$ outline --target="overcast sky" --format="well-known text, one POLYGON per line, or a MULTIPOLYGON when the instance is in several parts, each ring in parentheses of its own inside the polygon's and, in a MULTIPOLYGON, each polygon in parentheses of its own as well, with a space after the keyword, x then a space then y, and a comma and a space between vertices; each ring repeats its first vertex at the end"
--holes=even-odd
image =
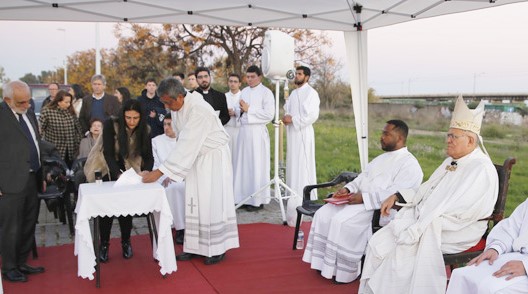
MULTIPOLYGON (((382 28, 375 29, 368 31, 369 79, 369 86, 374 88, 378 94, 385 95, 416 94, 471 93, 475 92, 488 93, 528 93, 528 3, 520 3, 471 12, 414 21, 382 28)), ((0 63, 9 79, 17 79, 30 72, 37 75, 43 70, 51 70, 62 66, 65 56, 74 52, 95 47, 95 23, 35 22, 0 21, 0 38, 2 42, 0 54, 0 63)), ((118 43, 113 35, 114 23, 100 23, 100 47, 105 48, 115 47, 118 43)), ((345 52, 342 32, 328 32, 334 41, 332 52, 345 63, 345 52)), ((348 79, 348 73, 344 70, 342 75, 344 79, 348 79)))

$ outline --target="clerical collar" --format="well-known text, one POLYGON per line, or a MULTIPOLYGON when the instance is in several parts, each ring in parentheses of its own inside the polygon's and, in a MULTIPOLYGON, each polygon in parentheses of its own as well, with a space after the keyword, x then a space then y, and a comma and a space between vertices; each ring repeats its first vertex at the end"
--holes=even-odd
POLYGON ((456 161, 452 161, 449 166, 448 164, 446 167, 447 172, 448 171, 455 171, 457 168, 457 163, 456 161))

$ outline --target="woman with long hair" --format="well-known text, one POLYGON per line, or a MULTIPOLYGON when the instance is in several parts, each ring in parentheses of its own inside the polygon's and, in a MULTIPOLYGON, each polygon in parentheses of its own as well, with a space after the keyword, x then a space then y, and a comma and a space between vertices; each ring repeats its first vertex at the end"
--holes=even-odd
POLYGON ((118 99, 119 103, 122 105, 127 101, 131 99, 131 94, 127 87, 119 87, 115 90, 114 94, 118 99))
POLYGON ((71 103, 75 111, 77 118, 79 117, 80 110, 82 106, 83 96, 84 98, 84 92, 81 85, 77 84, 72 84, 70 87, 69 92, 72 96, 72 103, 71 103))
MULTIPOLYGON (((127 169, 132 168, 138 173, 145 170, 151 171, 154 162, 149 131, 145 118, 141 116, 141 104, 136 100, 127 100, 123 105, 118 118, 113 118, 109 119, 104 123, 102 137, 103 135, 103 151, 105 159, 109 169, 110 177, 106 176, 102 180, 115 180, 127 169)), ((132 225, 132 216, 119 216, 118 219, 121 231, 121 237, 123 257, 127 260, 133 256, 130 240, 132 225)), ((113 217, 102 217, 100 223, 100 234, 101 238, 100 255, 100 261, 104 262, 108 261, 109 240, 113 217)))
POLYGON ((80 141, 82 137, 81 127, 71 103, 73 98, 71 94, 63 90, 59 90, 55 97, 47 106, 42 109, 39 120, 43 139, 55 145, 65 163, 70 167, 73 161, 77 156, 80 141))

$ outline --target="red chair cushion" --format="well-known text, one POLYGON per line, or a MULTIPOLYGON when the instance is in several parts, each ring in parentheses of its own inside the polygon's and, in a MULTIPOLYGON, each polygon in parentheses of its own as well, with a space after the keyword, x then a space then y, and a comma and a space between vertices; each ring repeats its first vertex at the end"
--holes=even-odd
POLYGON ((477 244, 463 252, 469 252, 480 251, 484 250, 486 243, 486 239, 482 238, 477 244))

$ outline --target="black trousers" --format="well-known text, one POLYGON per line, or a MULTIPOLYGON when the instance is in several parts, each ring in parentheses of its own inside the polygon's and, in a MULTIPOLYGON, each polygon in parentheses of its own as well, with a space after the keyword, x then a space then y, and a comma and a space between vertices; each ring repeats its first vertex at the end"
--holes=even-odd
POLYGON ((2 260, 2 272, 6 272, 17 268, 23 264, 25 264, 35 240, 35 227, 38 219, 39 205, 39 201, 37 195, 37 178, 34 172, 30 174, 24 188, 20 193, 10 194, 4 193, 0 198, 0 226, 2 227, 0 241, 2 260))
MULTIPOLYGON (((121 232, 121 238, 122 242, 126 242, 130 241, 131 232, 132 226, 132 216, 119 216, 118 219, 121 232)), ((111 230, 112 225, 114 217, 102 217, 100 220, 100 238, 101 244, 108 244, 110 236, 111 230)))

